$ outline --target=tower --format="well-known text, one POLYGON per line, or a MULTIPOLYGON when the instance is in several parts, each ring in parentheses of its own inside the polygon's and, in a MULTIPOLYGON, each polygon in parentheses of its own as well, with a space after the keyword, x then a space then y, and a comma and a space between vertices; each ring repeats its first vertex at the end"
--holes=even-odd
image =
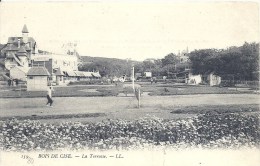
POLYGON ((26 43, 24 44, 28 43, 28 34, 29 34, 26 24, 23 26, 22 33, 23 42, 26 43))

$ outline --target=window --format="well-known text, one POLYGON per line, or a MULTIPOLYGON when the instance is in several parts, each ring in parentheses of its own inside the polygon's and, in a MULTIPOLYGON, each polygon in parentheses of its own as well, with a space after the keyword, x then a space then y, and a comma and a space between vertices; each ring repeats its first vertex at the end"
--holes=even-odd
POLYGON ((33 76, 29 76, 29 79, 33 79, 33 76))

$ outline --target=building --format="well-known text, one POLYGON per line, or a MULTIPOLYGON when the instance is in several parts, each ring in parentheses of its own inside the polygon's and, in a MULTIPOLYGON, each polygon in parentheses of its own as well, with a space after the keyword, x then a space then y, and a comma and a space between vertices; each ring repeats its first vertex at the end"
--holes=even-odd
POLYGON ((77 56, 69 54, 64 54, 66 55, 60 54, 46 53, 48 54, 39 54, 32 57, 32 66, 41 66, 46 67, 51 76, 51 81, 55 83, 57 83, 57 79, 56 81, 57 75, 54 73, 57 73, 58 69, 64 75, 63 80, 64 78, 63 83, 65 84, 72 80, 76 80, 77 74, 76 76, 75 71, 78 71, 78 60, 77 56))
POLYGON ((25 68, 27 67, 15 66, 11 68, 10 71, 10 75, 11 79, 17 79, 22 81, 26 81, 27 79, 27 73, 29 69, 29 67, 25 68))
POLYGON ((54 74, 55 74, 56 78, 56 85, 61 85, 65 84, 64 78, 64 74, 60 69, 59 67, 54 74))
POLYGON ((220 85, 221 81, 221 77, 217 75, 213 72, 209 72, 211 73, 207 73, 203 75, 203 81, 209 85, 212 86, 216 86, 220 85))
POLYGON ((5 58, 5 67, 8 71, 9 70, 13 67, 18 66, 23 67, 27 67, 31 66, 31 57, 38 53, 38 50, 36 42, 33 37, 29 37, 29 32, 26 25, 25 24, 22 30, 22 36, 18 37, 9 37, 8 40, 7 44, 5 46, 1 51, 1 56, 5 58))
POLYGON ((152 72, 147 72, 149 71, 145 72, 144 73, 144 77, 147 78, 151 78, 152 76, 152 72))
POLYGON ((185 79, 185 83, 193 85, 197 85, 201 83, 202 81, 202 75, 198 74, 200 75, 193 75, 190 71, 189 73, 188 71, 187 76, 185 79))
POLYGON ((177 55, 178 59, 180 63, 185 63, 189 62, 189 51, 187 46, 187 49, 182 51, 182 52, 179 51, 177 55))
POLYGON ((27 91, 46 91, 48 87, 49 82, 49 78, 50 74, 46 68, 44 67, 31 67, 28 72, 27 75, 27 91))
MULTIPOLYGON (((73 71, 78 71, 78 65, 79 56, 74 46, 72 50, 67 50, 65 54, 58 54, 50 53, 46 51, 39 51, 35 40, 31 37, 29 37, 29 33, 28 29, 26 25, 24 25, 22 31, 22 35, 19 37, 9 37, 7 43, 1 49, 1 57, 4 58, 4 66, 7 72, 10 77, 9 79, 15 79, 24 80, 24 72, 22 75, 22 79, 17 73, 24 71, 28 71, 32 67, 45 67, 48 71, 50 75, 50 81, 60 85, 64 83, 68 83, 70 79, 69 73, 74 73, 72 77, 77 76, 73 71), (62 79, 62 81, 58 81, 57 78, 60 80, 62 79)), ((65 48, 68 49, 68 47, 65 48)))

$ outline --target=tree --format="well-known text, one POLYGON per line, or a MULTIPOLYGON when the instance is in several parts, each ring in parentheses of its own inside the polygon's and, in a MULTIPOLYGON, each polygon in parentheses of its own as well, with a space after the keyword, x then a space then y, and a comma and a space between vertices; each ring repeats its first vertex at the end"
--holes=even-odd
POLYGON ((175 54, 171 53, 167 55, 161 60, 162 62, 162 66, 170 65, 179 63, 179 59, 178 58, 175 54))
POLYGON ((190 53, 190 58, 192 65, 192 69, 194 74, 203 74, 207 72, 214 72, 219 75, 225 78, 226 76, 231 75, 236 79, 242 80, 253 80, 257 78, 253 75, 259 71, 259 44, 253 43, 250 44, 246 42, 243 46, 239 47, 231 47, 225 50, 207 49, 200 50, 196 50, 190 53))

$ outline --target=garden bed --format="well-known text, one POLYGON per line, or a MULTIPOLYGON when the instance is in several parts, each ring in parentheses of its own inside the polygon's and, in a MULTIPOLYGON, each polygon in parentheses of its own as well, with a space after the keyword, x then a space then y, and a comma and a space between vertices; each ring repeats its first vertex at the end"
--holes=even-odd
POLYGON ((175 107, 170 107, 167 109, 172 110, 171 113, 176 114, 215 114, 234 113, 246 113, 259 112, 260 110, 259 105, 257 104, 245 104, 241 105, 203 105, 197 106, 179 107, 181 108, 175 107))
POLYGON ((16 151, 49 150, 72 149, 70 150, 91 149, 95 149, 106 150, 111 149, 118 150, 123 149, 127 150, 131 149, 150 148, 158 146, 162 146, 176 148, 189 148, 193 147, 214 148, 229 148, 252 147, 259 147, 260 136, 259 123, 259 115, 231 114, 225 114, 211 115, 205 114, 183 120, 167 120, 154 117, 144 118, 133 121, 117 120, 108 120, 97 123, 71 123, 51 124, 41 123, 37 121, 25 120, 22 121, 15 119, 2 122, 0 126, 0 150, 7 151, 16 151))

